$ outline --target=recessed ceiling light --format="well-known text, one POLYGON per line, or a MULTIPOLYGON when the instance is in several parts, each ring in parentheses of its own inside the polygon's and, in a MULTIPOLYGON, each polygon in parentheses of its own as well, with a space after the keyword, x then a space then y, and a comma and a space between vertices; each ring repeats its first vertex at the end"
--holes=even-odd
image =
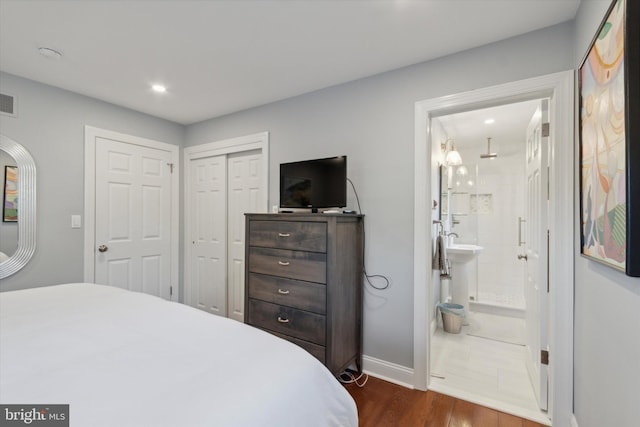
POLYGON ((39 47, 38 50, 41 55, 50 59, 61 59, 62 55, 62 53, 58 51, 51 48, 45 47, 39 47))
POLYGON ((162 85, 158 84, 153 84, 152 86, 152 90, 156 91, 154 92, 162 93, 166 92, 166 87, 162 85))
POLYGON ((496 120, 491 118, 486 120, 483 122, 486 124, 493 124, 495 121, 496 120))

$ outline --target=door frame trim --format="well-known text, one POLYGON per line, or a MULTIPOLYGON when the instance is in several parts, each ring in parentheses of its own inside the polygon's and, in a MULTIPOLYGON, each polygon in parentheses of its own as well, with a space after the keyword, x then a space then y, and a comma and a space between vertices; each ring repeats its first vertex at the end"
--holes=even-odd
POLYGON ((179 146, 158 141, 85 125, 84 130, 85 137, 84 146, 84 214, 85 218, 84 231, 84 254, 83 281, 90 283, 95 283, 95 218, 96 208, 95 204, 96 142, 96 138, 110 139, 126 143, 169 152, 174 169, 171 175, 171 190, 172 194, 171 207, 171 222, 170 226, 171 232, 171 264, 170 285, 175 288, 170 300, 177 301, 179 297, 179 231, 180 215, 179 211, 180 189, 179 185, 180 179, 179 146))
POLYGON ((574 223, 574 111, 575 71, 566 71, 418 102, 415 105, 414 178, 414 387, 421 390, 428 389, 430 370, 430 322, 434 317, 432 295, 432 270, 430 261, 433 236, 431 221, 432 179, 432 166, 437 160, 432 158, 432 145, 430 127, 431 117, 439 115, 528 99, 551 97, 551 112, 554 125, 551 130, 551 145, 549 178, 550 182, 550 203, 552 207, 549 214, 550 243, 549 252, 549 279, 550 283, 549 306, 549 318, 550 322, 549 341, 551 350, 549 396, 549 415, 555 425, 567 425, 573 412, 573 353, 574 223))
POLYGON ((262 155, 262 174, 261 181, 265 183, 261 203, 264 212, 268 212, 269 174, 269 131, 258 133, 211 142, 184 148, 184 210, 184 233, 185 237, 184 254, 184 270, 183 275, 184 285, 183 300, 186 305, 191 305, 191 289, 189 261, 191 254, 191 247, 188 243, 191 229, 191 184, 190 180, 191 172, 191 161, 204 158, 256 150, 260 150, 262 155))

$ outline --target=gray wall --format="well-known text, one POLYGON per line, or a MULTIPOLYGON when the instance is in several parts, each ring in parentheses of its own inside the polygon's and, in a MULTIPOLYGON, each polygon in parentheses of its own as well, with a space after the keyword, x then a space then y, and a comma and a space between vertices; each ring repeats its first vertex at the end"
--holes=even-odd
MULTIPOLYGON (((640 278, 632 278, 612 269, 588 260, 579 255, 579 230, 576 228, 574 360, 574 411, 579 427, 623 426, 637 425, 640 415, 640 396, 637 391, 640 380, 640 278)), ((576 68, 578 67, 611 1, 583 0, 575 22, 576 34, 576 68)), ((576 224, 579 224, 579 210, 576 209, 576 224)))
MULTIPOLYGON (((378 292, 367 285, 365 293, 364 332, 364 350, 366 355, 407 367, 413 367, 413 204, 414 102, 570 69, 574 66, 574 31, 572 22, 560 25, 451 56, 349 83, 235 114, 188 126, 185 146, 190 146, 267 130, 270 134, 270 206, 278 202, 278 165, 283 162, 335 155, 348 155, 349 176, 356 186, 366 219, 366 266, 369 274, 386 274, 391 280, 390 289, 378 292)), ((353 194, 349 187, 349 207, 357 208, 353 194)))
POLYGON ((33 258, 22 270, 2 280, 0 291, 62 283, 83 281, 83 229, 71 229, 71 214, 83 214, 84 170, 84 126, 88 125, 182 146, 185 130, 184 126, 63 90, 0 72, 0 90, 18 97, 18 118, 0 115, 0 132, 24 146, 35 160, 37 171, 37 247, 33 258))

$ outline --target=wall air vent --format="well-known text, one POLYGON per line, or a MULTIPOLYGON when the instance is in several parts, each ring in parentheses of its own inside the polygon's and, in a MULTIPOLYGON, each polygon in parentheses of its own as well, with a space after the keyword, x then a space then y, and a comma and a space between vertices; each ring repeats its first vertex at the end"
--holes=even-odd
POLYGON ((17 99, 12 95, 7 94, 3 93, 0 93, 0 113, 13 117, 17 117, 17 99))

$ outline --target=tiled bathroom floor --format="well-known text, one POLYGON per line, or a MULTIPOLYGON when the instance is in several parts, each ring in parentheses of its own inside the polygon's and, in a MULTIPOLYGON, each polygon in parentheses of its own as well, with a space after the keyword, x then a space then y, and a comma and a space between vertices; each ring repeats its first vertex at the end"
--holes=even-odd
MULTIPOLYGON (((460 334, 445 333, 440 323, 431 341, 431 374, 430 389, 475 403, 532 420, 542 424, 551 425, 547 414, 539 409, 528 376, 525 363, 525 346, 518 345, 467 335, 468 326, 464 326, 460 334)), ((471 313, 471 321, 482 321, 482 316, 493 316, 480 313, 471 313)), ((516 323, 514 327, 523 327, 523 322, 516 323)), ((519 319, 504 318, 506 322, 519 319)))

